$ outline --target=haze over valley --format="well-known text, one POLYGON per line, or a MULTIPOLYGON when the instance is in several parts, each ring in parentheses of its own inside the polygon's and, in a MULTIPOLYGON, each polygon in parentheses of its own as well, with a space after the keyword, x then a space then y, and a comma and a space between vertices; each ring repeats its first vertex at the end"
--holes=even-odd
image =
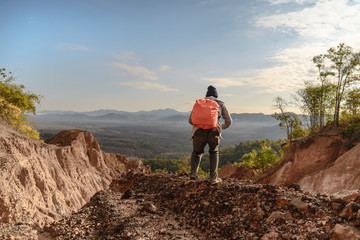
MULTIPOLYGON (((36 115, 30 116, 30 121, 34 122, 34 126, 40 133, 45 140, 62 130, 76 128, 87 130, 91 131, 100 144, 102 149, 109 152, 120 153, 130 157, 147 158, 151 157, 174 158, 189 156, 192 150, 192 142, 190 141, 192 126, 188 123, 188 119, 190 112, 179 112, 170 108, 158 110, 148 111, 130 112, 111 110, 102 110, 87 112, 57 111, 41 111, 36 115)), ((264 139, 277 140, 285 137, 285 132, 279 128, 278 121, 271 117, 271 115, 248 113, 234 114, 231 114, 233 123, 229 129, 223 131, 223 138, 221 141, 221 148, 250 140, 264 139)))

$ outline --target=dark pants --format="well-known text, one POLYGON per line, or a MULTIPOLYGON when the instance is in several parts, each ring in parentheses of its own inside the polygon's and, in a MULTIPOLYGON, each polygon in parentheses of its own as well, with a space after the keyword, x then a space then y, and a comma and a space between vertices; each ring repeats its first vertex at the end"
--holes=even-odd
POLYGON ((190 176, 197 178, 199 166, 201 161, 202 153, 204 153, 204 149, 207 143, 209 145, 210 163, 210 181, 214 181, 218 176, 218 171, 217 173, 219 161, 219 148, 220 140, 218 131, 210 129, 210 130, 199 129, 195 131, 193 138, 193 150, 191 158, 191 171, 190 176))

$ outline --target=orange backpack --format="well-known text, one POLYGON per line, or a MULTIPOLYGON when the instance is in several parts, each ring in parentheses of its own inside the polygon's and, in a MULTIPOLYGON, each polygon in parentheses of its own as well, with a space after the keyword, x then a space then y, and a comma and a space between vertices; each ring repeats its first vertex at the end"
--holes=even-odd
POLYGON ((219 105, 216 101, 210 99, 204 98, 202 99, 198 99, 194 105, 192 110, 191 119, 194 126, 197 127, 204 129, 210 129, 214 128, 218 125, 219 105))

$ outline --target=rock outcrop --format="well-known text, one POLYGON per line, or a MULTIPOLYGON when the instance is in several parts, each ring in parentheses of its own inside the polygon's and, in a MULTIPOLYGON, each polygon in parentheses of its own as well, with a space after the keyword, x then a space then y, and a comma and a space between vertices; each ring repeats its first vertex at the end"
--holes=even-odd
POLYGON ((113 179, 135 168, 148 174, 150 170, 142 165, 141 161, 132 162, 122 155, 106 153, 101 150, 99 145, 90 132, 81 130, 69 130, 61 132, 47 143, 43 143, 27 137, 4 123, 0 123, 0 223, 35 224, 43 226, 74 212, 87 203, 96 192, 106 189, 113 179))
MULTIPOLYGON (((344 139, 342 134, 336 133, 326 134, 294 140, 286 150, 283 158, 275 164, 265 169, 262 175, 258 176, 256 180, 258 183, 285 186, 295 185, 306 191, 331 194, 345 190, 353 190, 360 189, 360 143, 356 142, 347 143, 349 139, 344 139)), ((245 166, 235 167, 237 166, 222 166, 219 176, 233 178, 242 180, 245 179, 253 180, 254 176, 250 169, 245 166)))
POLYGON ((335 162, 325 169, 321 170, 314 174, 303 177, 298 183, 304 190, 315 192, 334 193, 339 192, 345 190, 353 190, 360 189, 360 144, 358 144, 335 160, 335 162))
POLYGON ((278 185, 287 186, 293 183, 298 183, 303 177, 314 174, 330 166, 341 154, 341 152, 343 141, 341 136, 316 136, 318 137, 309 138, 302 141, 292 142, 290 146, 286 151, 282 160, 267 169, 267 173, 259 183, 268 183, 278 185))
POLYGON ((360 146, 359 144, 349 150, 345 148, 344 143, 345 141, 341 135, 319 135, 312 137, 292 142, 283 159, 266 170, 264 175, 257 182, 264 183, 275 185, 286 186, 293 184, 297 184, 302 189, 306 191, 332 194, 344 190, 353 190, 360 189, 360 146))

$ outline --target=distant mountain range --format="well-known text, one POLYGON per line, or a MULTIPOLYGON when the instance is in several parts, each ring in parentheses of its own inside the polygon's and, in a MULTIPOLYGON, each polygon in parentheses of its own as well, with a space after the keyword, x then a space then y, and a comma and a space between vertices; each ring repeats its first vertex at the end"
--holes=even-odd
POLYGON ((39 111, 37 115, 55 115, 59 114, 63 115, 82 114, 84 114, 88 116, 100 116, 110 114, 126 114, 133 115, 146 114, 150 115, 154 114, 163 115, 168 115, 181 113, 173 109, 167 108, 168 109, 163 109, 147 111, 142 110, 142 111, 135 112, 131 112, 114 110, 110 110, 104 109, 86 112, 65 111, 52 110, 46 111, 48 110, 40 111, 39 111))
MULTIPOLYGON (((179 112, 175 110, 167 108, 158 110, 148 111, 131 112, 112 110, 100 110, 88 112, 56 111, 41 111, 36 115, 29 116, 30 120, 43 136, 49 137, 61 130, 75 128, 90 130, 98 140, 102 148, 108 152, 116 152, 130 156, 143 157, 158 156, 159 154, 174 155, 168 153, 181 154, 188 153, 191 149, 190 134, 192 127, 188 124, 188 119, 190 112, 179 112)), ((231 127, 223 132, 222 147, 237 144, 243 141, 251 140, 264 139, 276 140, 285 137, 285 132, 279 128, 277 120, 268 115, 260 113, 242 113, 240 114, 231 114, 233 121, 231 127)))
MULTIPOLYGON (((159 121, 164 124, 165 121, 169 121, 165 124, 170 124, 173 122, 183 122, 188 125, 187 119, 188 119, 190 112, 179 112, 170 108, 164 109, 148 111, 131 112, 112 110, 99 110, 88 112, 58 111, 41 111, 36 115, 31 115, 30 119, 39 122, 44 122, 44 120, 54 122, 63 122, 67 124, 71 122, 84 121, 99 124, 106 122, 122 122, 130 124, 136 122, 140 122, 146 125, 148 122, 159 121)), ((257 123, 264 126, 277 125, 278 123, 271 115, 267 115, 260 113, 243 113, 239 114, 231 114, 231 116, 234 121, 233 125, 242 124, 240 125, 252 123, 252 125, 257 123)))

